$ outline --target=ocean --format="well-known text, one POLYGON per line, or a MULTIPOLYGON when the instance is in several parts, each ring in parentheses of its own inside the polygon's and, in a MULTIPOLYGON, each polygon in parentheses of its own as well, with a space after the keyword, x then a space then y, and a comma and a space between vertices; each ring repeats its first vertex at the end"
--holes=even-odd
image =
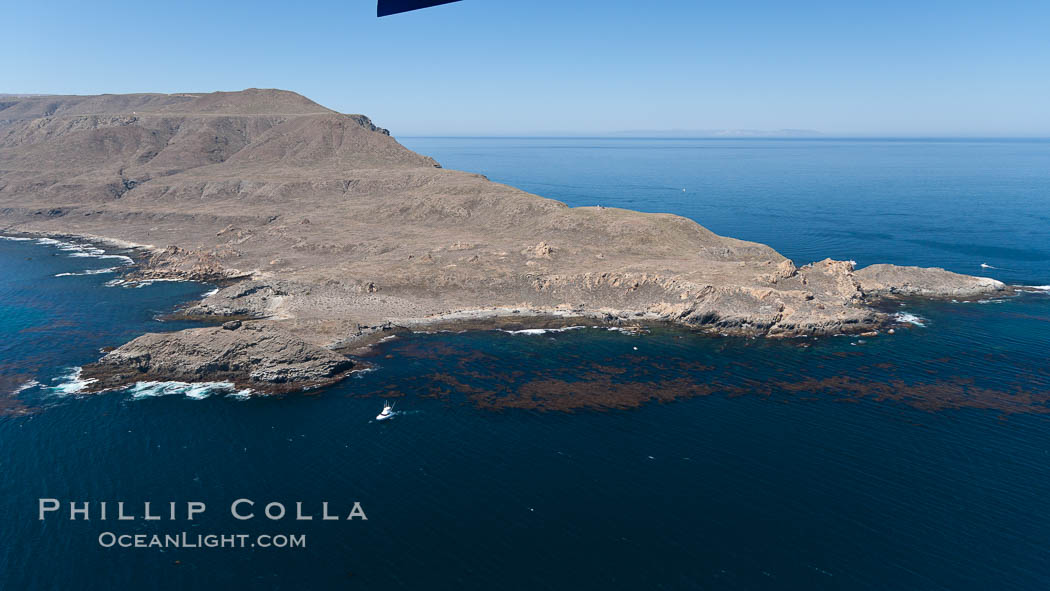
POLYGON ((165 314, 214 287, 185 281, 127 285, 116 281, 129 253, 55 241, 0 240, 0 589, 226 588, 637 589, 1039 589, 1050 587, 1050 271, 1050 142, 1012 140, 724 140, 539 138, 405 138, 402 143, 443 163, 573 205, 599 205, 682 214, 721 234, 767 243, 799 264, 824 258, 937 266, 1029 287, 1017 296, 970 302, 904 302, 891 307, 906 324, 892 336, 773 340, 707 336, 669 327, 629 332, 582 326, 553 331, 436 333, 398 336, 381 344, 366 358, 375 368, 328 388, 287 396, 252 397, 220 385, 148 384, 100 395, 77 395, 76 368, 143 332, 186 328, 165 314), (154 536, 304 536, 305 548, 105 548, 106 534, 154 536), (70 520, 67 501, 90 502, 90 520, 70 520), (396 400, 396 420, 375 422, 384 400, 396 400), (40 498, 59 499, 62 508, 38 519, 40 498), (269 503, 282 503, 287 515, 273 521, 263 514, 269 503), (187 502, 205 503, 207 511, 188 521, 187 502), (138 520, 115 520, 116 501, 138 520), (165 518, 142 520, 144 501, 165 518), (240 509, 253 519, 235 519, 229 506, 242 498, 240 509), (347 519, 356 501, 368 519, 347 519), (295 520, 296 501, 312 520, 295 520), (324 502, 340 520, 323 520, 324 502), (108 501, 108 519, 101 520, 99 502, 108 501))

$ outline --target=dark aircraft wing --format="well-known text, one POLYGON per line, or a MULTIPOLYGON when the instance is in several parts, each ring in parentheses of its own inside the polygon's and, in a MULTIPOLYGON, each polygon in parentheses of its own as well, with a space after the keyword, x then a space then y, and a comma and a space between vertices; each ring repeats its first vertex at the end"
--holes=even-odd
POLYGON ((449 3, 458 1, 460 0, 378 0, 377 17, 381 17, 449 3))

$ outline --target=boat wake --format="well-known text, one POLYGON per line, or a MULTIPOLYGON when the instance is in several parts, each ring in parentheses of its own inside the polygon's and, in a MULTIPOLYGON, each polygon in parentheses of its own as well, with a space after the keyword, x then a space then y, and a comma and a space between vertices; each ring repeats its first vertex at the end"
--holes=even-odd
POLYGON ((402 410, 398 411, 392 410, 385 414, 381 414, 368 422, 373 423, 382 423, 397 417, 422 414, 423 410, 402 410), (380 418, 381 415, 384 418, 380 418))

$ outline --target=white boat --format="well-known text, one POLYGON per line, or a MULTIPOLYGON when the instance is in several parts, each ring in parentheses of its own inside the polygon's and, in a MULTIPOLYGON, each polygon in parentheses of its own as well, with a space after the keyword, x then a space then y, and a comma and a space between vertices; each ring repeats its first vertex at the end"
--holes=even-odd
POLYGON ((393 411, 393 404, 389 402, 386 402, 380 414, 376 416, 376 420, 379 421, 385 420, 393 418, 396 415, 393 411))

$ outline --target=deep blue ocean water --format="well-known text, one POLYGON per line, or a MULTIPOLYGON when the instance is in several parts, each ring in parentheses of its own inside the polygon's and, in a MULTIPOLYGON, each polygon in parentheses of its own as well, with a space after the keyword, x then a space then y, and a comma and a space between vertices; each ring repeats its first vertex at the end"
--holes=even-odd
MULTIPOLYGON (((669 328, 636 335, 591 328, 534 334, 483 332, 402 336, 384 343, 368 359, 377 369, 307 395, 245 399, 218 391, 162 394, 159 388, 85 396, 70 394, 71 370, 142 332, 186 327, 160 318, 211 287, 192 283, 112 286, 115 273, 65 275, 122 263, 34 241, 0 242, 0 491, 0 589, 210 588, 669 589, 1042 589, 1050 585, 1050 296, 1041 291, 981 303, 909 302, 899 309, 918 320, 892 335, 775 341, 709 337, 669 328), (123 549, 99 547, 99 534, 174 534, 306 534, 305 549, 123 549), (204 501, 208 509, 197 520, 114 521, 112 503, 122 500, 141 518, 142 503, 204 501), (93 502, 91 521, 36 517, 40 497, 93 502), (302 503, 314 521, 266 520, 261 507, 270 502, 302 503), (360 500, 368 521, 320 521, 322 501, 344 515, 360 500), (228 505, 240 497, 256 501, 256 519, 233 520, 228 505), (398 400, 396 420, 373 422, 384 397, 398 400), (97 502, 110 501, 110 520, 99 521, 97 502)), ((1050 142, 497 139, 410 138, 403 143, 449 167, 469 170, 574 205, 602 205, 684 214, 723 234, 764 242, 800 263, 825 257, 940 266, 1026 285, 1050 285, 1050 142)))
POLYGON ((683 215, 722 235, 766 243, 800 264, 829 257, 856 261, 860 266, 880 262, 942 267, 971 274, 992 274, 981 263, 998 267, 993 275, 1006 282, 1045 284, 1050 276, 1050 140, 734 140, 503 138, 408 138, 402 142, 413 150, 430 155, 447 168, 477 171, 492 179, 575 206, 600 205, 683 215))

